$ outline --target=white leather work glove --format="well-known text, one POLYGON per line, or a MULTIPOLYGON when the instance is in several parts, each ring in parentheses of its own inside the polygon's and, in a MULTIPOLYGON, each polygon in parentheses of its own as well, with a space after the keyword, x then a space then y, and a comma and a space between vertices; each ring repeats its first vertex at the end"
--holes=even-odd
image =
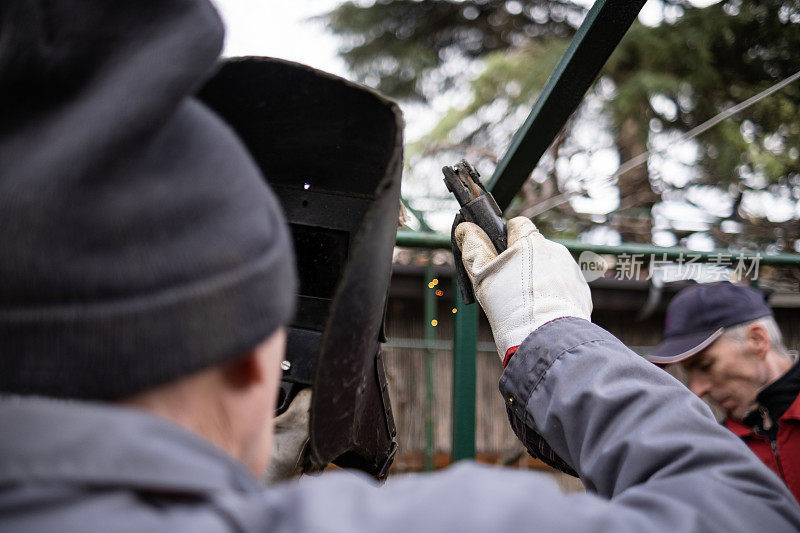
POLYGON ((524 217, 517 217, 507 222, 508 249, 498 255, 486 233, 478 226, 469 222, 460 223, 455 231, 456 241, 462 252, 462 260, 473 285, 476 297, 488 318, 501 360, 505 364, 507 359, 529 334, 542 325, 557 318, 574 317, 590 320, 592 305, 590 290, 576 262, 564 246, 544 238, 532 222, 524 217))
POLYGON ((274 419, 273 452, 264 479, 267 485, 301 475, 307 446, 309 441, 309 421, 312 393, 311 388, 305 388, 297 393, 286 411, 274 419))

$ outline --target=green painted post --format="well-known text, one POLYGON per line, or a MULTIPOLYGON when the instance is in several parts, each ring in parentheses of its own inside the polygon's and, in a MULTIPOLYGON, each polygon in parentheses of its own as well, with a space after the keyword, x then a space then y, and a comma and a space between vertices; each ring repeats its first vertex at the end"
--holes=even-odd
POLYGON ((476 399, 476 369, 478 314, 478 304, 464 305, 454 276, 455 313, 454 318, 453 359, 452 439, 452 449, 451 462, 463 459, 473 459, 475 455, 476 399))
POLYGON ((424 469, 429 471, 434 469, 435 440, 434 427, 434 358, 433 348, 435 341, 435 326, 436 314, 435 287, 430 286, 434 277, 430 254, 429 253, 424 282, 424 309, 425 331, 425 447, 424 469))
POLYGON ((487 186, 502 210, 507 208, 540 159, 579 104, 611 54, 636 18, 646 0, 597 0, 592 7, 542 90, 525 122, 515 135, 508 150, 499 163, 487 186))

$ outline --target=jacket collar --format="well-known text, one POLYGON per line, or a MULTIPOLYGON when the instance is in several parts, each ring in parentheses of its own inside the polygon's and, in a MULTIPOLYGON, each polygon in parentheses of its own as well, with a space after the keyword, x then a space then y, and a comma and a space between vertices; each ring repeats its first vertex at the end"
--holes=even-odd
POLYGON ((724 424, 727 428, 737 436, 741 438, 754 434, 753 433, 752 429, 748 427, 739 421, 735 420, 731 418, 726 418, 724 424))
POLYGON ((37 481, 74 483, 85 486, 126 487, 135 489, 196 494, 223 491, 251 492, 261 490, 259 483, 242 465, 203 439, 178 426, 139 410, 107 404, 30 397, 2 396, 0 402, 0 451, 0 487, 13 483, 37 481))
POLYGON ((794 420, 800 420, 800 395, 798 395, 786 411, 780 418, 780 421, 791 419, 794 420))
MULTIPOLYGON (((751 428, 739 421, 730 418, 726 418, 724 425, 732 432, 739 437, 744 437, 756 434, 751 428)), ((787 410, 779 419, 779 423, 788 420, 800 420, 800 395, 798 395, 787 410)))

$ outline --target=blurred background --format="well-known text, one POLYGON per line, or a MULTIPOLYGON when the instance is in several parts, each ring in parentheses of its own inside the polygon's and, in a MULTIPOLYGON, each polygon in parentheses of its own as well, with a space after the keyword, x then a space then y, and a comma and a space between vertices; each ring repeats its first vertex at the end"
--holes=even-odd
MULTIPOLYGON (((573 237, 595 243, 644 242, 702 250, 731 246, 756 247, 770 251, 797 251, 800 186, 800 84, 791 85, 691 140, 675 142, 681 134, 800 70, 800 6, 792 1, 651 0, 621 43, 583 103, 520 192, 507 215, 526 214, 553 237, 573 237), (620 164, 647 150, 652 151, 646 163, 610 180, 620 164)), ((339 2, 324 0, 287 1, 216 0, 229 28, 225 55, 269 55, 298 61, 365 83, 400 101, 407 119, 404 197, 433 230, 448 231, 455 205, 442 185, 440 167, 467 155, 485 177, 490 175, 592 3, 584 1, 406 0, 339 2)), ((416 230, 419 219, 408 222, 416 230)))
MULTIPOLYGON (((605 246, 607 263, 617 266, 632 244, 731 253, 794 254, 800 250, 800 82, 793 82, 695 136, 697 127, 800 71, 800 2, 785 0, 649 0, 581 104, 521 188, 504 215, 531 217, 546 236, 588 246, 605 246)), ((581 0, 363 0, 344 2, 328 0, 215 0, 228 28, 225 55, 268 55, 296 61, 364 83, 399 101, 407 121, 403 196, 410 216, 405 229, 448 234, 457 206, 441 181, 441 167, 467 157, 487 179, 491 175, 593 2, 581 0)), ((410 470, 447 464, 451 450, 453 301, 452 256, 446 249, 397 248, 387 321, 390 342, 386 351, 401 447, 395 470, 410 470)), ((645 261, 641 269, 624 279, 611 270, 593 283, 594 319, 641 353, 660 340, 663 311, 672 294, 688 283, 707 280, 708 268, 672 274, 654 285, 652 263, 645 261)), ((484 319, 477 328, 476 451, 479 460, 532 467, 542 466, 524 455, 508 427, 495 384, 501 369, 484 319)), ((800 340, 800 276, 795 262, 762 265, 756 281, 752 271, 715 267, 716 278, 756 283, 768 292, 791 349, 800 340)))

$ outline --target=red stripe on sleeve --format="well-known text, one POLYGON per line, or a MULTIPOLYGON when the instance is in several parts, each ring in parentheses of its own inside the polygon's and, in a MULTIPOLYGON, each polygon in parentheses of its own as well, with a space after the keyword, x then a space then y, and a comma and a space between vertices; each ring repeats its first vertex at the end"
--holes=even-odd
POLYGON ((508 348, 503 361, 503 367, 505 368, 513 355, 515 354, 519 347, 519 345, 508 348))

